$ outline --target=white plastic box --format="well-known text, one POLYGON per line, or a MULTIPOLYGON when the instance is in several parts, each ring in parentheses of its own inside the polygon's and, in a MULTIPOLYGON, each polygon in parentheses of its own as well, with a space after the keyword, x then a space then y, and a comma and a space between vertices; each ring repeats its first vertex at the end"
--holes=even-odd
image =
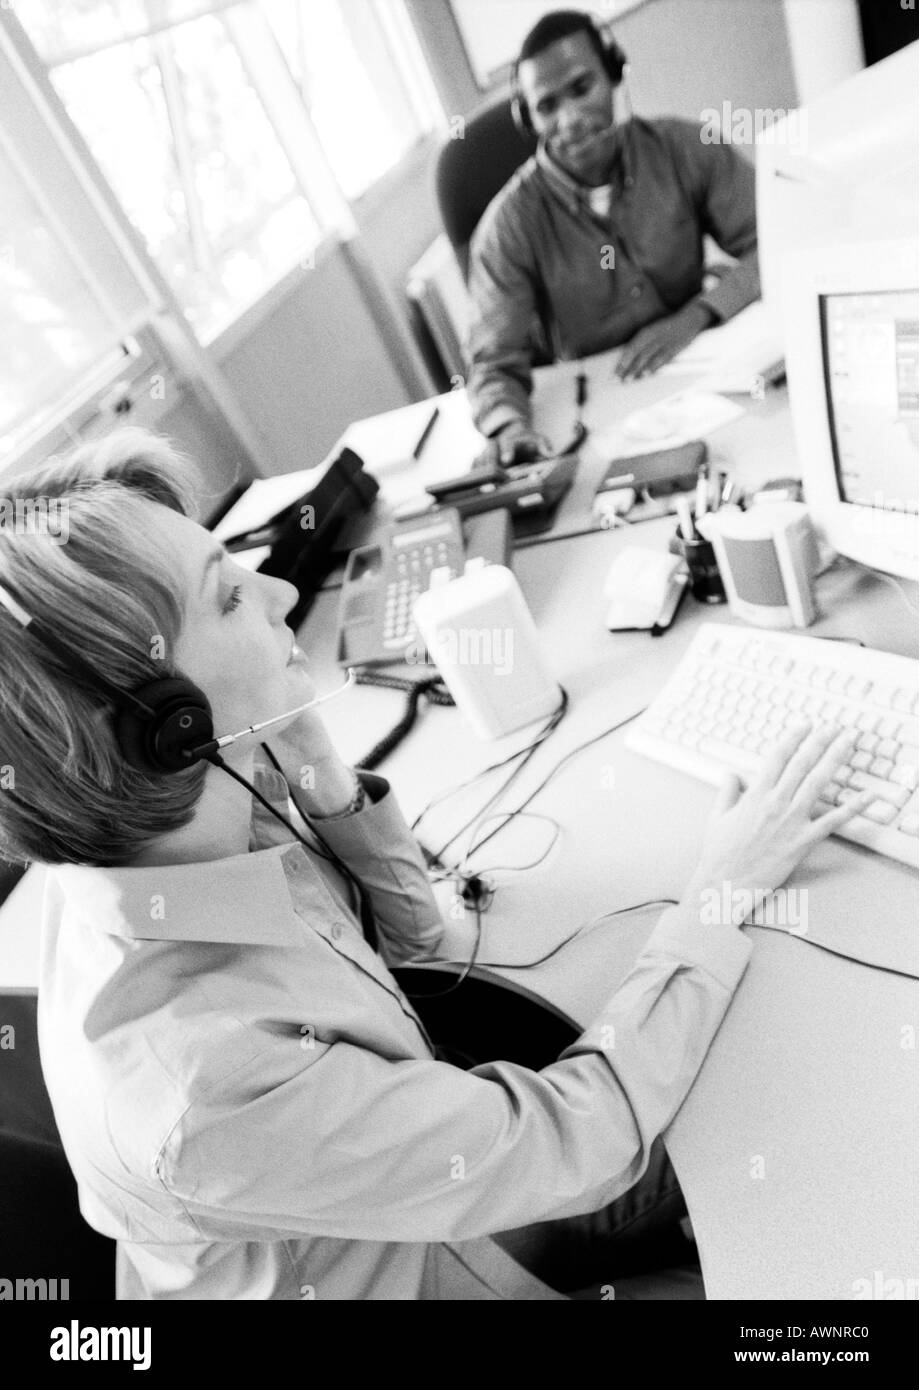
POLYGON ((424 592, 415 603, 413 614, 430 659, 436 664, 459 709, 480 739, 494 739, 549 716, 561 702, 561 691, 542 654, 539 634, 513 573, 502 565, 489 565, 424 592))

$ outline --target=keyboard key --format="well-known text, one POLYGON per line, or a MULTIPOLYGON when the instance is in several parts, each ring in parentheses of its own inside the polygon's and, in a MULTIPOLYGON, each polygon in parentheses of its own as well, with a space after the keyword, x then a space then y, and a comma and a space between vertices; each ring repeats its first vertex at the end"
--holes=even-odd
POLYGON ((911 791, 919 787, 919 767, 906 763, 898 763, 894 767, 889 777, 890 781, 911 791))
POLYGON ((880 716, 874 712, 869 710, 865 710, 860 713, 857 720, 857 727, 867 734, 871 734, 877 731, 880 720, 880 716))
POLYGON ((880 824, 888 824, 896 818, 896 808, 887 802, 879 800, 868 805, 861 813, 866 818, 880 824))
POLYGON ((861 733, 858 738, 856 744, 856 748, 867 753, 873 753, 877 748, 879 740, 876 734, 861 733))
POLYGON ((898 831, 909 836, 919 837, 919 815, 915 814, 911 814, 902 818, 897 826, 898 831))
POLYGON ((904 807, 909 799, 909 792, 904 788, 868 774, 856 771, 851 776, 847 790, 851 789, 857 792, 865 790, 871 791, 879 799, 886 801, 900 809, 904 807))
POLYGON ((863 752, 856 752, 851 759, 851 764, 853 768, 865 771, 869 769, 873 760, 870 754, 863 752))
POLYGON ((895 740, 891 738, 885 738, 880 741, 874 751, 877 757, 895 759, 900 749, 900 744, 895 740))
POLYGON ((870 689, 872 684, 871 680, 865 677, 855 676, 850 676, 845 687, 845 693, 848 698, 855 700, 861 700, 865 699, 870 689))
POLYGON ((896 738, 901 727, 903 721, 889 716, 883 716, 880 721, 876 730, 881 738, 896 738))
POLYGON ((888 758, 878 757, 872 763, 870 769, 871 774, 884 780, 888 780, 894 768, 894 764, 892 760, 888 758))
POLYGON ((727 766, 742 770, 756 770, 760 765, 760 759, 756 756, 752 755, 746 750, 724 742, 708 735, 700 740, 699 751, 708 755, 727 766))

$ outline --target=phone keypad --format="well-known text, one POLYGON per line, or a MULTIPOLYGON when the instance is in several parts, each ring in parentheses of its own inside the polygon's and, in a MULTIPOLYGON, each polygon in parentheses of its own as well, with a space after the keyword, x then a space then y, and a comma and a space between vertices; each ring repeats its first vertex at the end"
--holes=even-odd
POLYGON ((412 608, 417 597, 428 589, 432 572, 435 568, 448 567, 451 579, 457 576, 455 568, 449 564, 447 541, 436 541, 398 552, 395 558, 395 576, 387 586, 383 631, 383 640, 385 647, 404 648, 415 636, 415 625, 412 619, 412 608))

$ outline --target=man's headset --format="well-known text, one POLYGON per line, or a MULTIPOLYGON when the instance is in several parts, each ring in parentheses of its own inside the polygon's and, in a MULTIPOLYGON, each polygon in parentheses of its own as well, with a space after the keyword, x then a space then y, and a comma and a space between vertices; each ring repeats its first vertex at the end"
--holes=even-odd
MULTIPOLYGON (((596 37, 598 49, 602 52, 604 67, 614 87, 619 86, 627 72, 628 62, 625 52, 599 20, 585 16, 586 21, 583 32, 591 28, 596 37)), ((529 137, 535 132, 527 103, 521 92, 519 82, 519 59, 514 63, 511 75, 511 113, 516 128, 522 137, 529 137)))
POLYGON ((202 760, 214 760, 222 749, 244 737, 257 732, 333 697, 354 683, 355 673, 349 669, 347 682, 330 693, 233 734, 215 738, 211 706, 203 690, 184 676, 158 678, 129 693, 114 686, 23 608, 4 587, 0 586, 0 603, 19 624, 94 688, 115 703, 117 709, 116 736, 125 761, 136 770, 156 774, 169 774, 185 770, 202 760))

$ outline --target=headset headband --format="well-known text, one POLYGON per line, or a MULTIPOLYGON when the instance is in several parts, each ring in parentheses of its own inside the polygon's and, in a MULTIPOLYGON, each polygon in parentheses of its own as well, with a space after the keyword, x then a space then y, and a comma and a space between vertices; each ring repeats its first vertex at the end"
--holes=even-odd
POLYGON ((151 706, 138 699, 131 693, 117 688, 62 642, 44 625, 27 612, 4 586, 0 585, 0 603, 24 630, 28 630, 63 661, 71 665, 96 689, 121 706, 128 704, 138 713, 147 718, 153 717, 155 713, 151 706))
MULTIPOLYGON (((585 13, 583 26, 572 33, 593 31, 603 57, 605 69, 615 87, 622 81, 628 65, 626 55, 613 35, 611 23, 585 13)), ((519 81, 520 60, 516 58, 511 69, 511 116, 518 132, 525 140, 534 133, 527 102, 520 92, 519 81)))

